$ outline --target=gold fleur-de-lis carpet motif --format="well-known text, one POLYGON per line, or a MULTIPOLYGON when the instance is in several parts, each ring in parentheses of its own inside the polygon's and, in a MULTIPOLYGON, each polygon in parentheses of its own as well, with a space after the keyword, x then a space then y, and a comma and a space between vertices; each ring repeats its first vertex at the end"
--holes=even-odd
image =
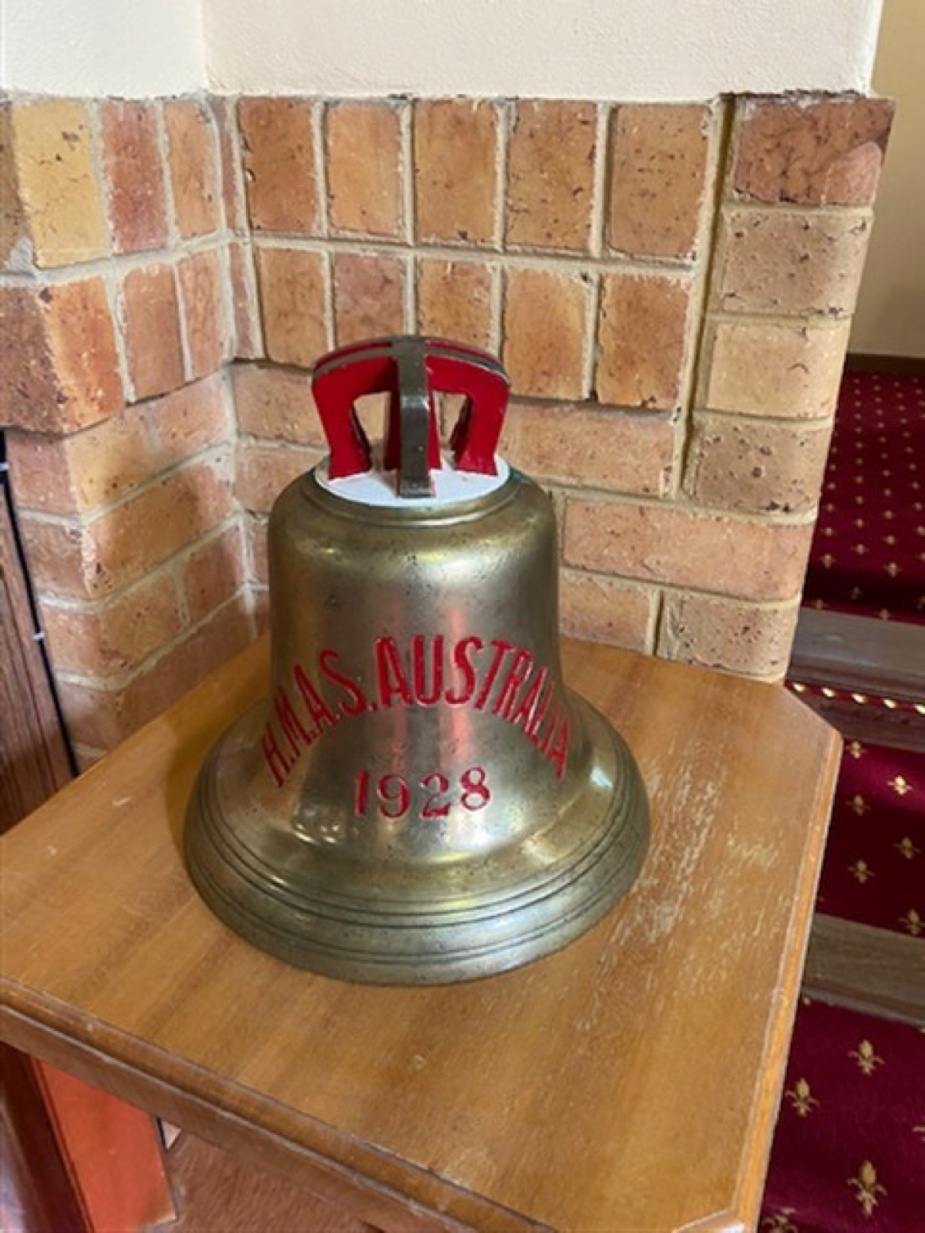
POLYGON ((925 1233, 925 1035, 915 1027, 804 1000, 798 1012, 759 1226, 760 1233, 925 1233))
POLYGON ((816 907, 821 912, 925 939, 925 755, 848 740, 845 745, 816 907))
POLYGON ((803 600, 810 606, 925 624, 925 382, 925 377, 846 372, 842 384, 803 600))
MULTIPOLYGON (((798 1009, 759 1227, 761 1233, 925 1233, 925 1030, 805 1000, 798 1009)), ((925 379, 854 373, 844 379, 804 598, 812 606, 925 624, 925 379)), ((821 912, 922 939, 922 978, 925 982, 925 755, 846 739, 817 901, 821 912)), ((796 693, 818 692, 863 706, 914 709, 913 704, 790 683, 796 693)))

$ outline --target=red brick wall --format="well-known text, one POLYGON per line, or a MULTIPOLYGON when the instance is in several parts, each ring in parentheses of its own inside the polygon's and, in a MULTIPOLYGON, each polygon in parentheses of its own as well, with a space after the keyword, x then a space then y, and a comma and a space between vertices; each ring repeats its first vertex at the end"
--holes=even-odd
POLYGON ((253 624, 244 574, 241 514, 233 493, 236 428, 228 364, 235 354, 253 354, 256 319, 242 294, 232 312, 232 275, 238 288, 249 277, 239 251, 246 240, 240 174, 228 175, 238 160, 225 106, 198 99, 139 102, 16 99, 2 108, 2 165, 7 191, 2 245, 0 424, 4 424, 14 497, 69 728, 84 762, 113 745, 252 636, 253 624))
POLYGON ((465 100, 194 99, 136 102, 17 99, 0 112, 5 194, 2 293, 8 351, 0 375, 0 422, 8 424, 12 477, 67 715, 86 756, 108 747, 250 636, 265 601, 264 525, 275 492, 322 454, 305 371, 321 351, 366 335, 413 329, 466 339, 499 351, 514 381, 504 452, 551 490, 562 518, 563 616, 568 632, 775 680, 785 669, 891 106, 878 100, 807 98, 726 100, 691 105, 465 100))

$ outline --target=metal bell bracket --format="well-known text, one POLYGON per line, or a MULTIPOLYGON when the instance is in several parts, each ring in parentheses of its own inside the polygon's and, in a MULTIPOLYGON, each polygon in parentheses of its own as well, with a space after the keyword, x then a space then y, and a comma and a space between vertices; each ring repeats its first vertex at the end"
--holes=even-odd
POLYGON ((320 358, 312 372, 312 389, 330 451, 328 475, 333 480, 369 472, 373 466, 370 443, 356 415, 355 402, 362 396, 385 392, 390 396, 383 460, 384 469, 398 471, 398 496, 410 498, 428 498, 434 492, 430 472, 443 467, 434 403, 435 392, 462 395, 465 400, 449 442, 455 469, 492 476, 497 474, 495 455, 509 392, 510 381, 498 360, 483 350, 454 342, 412 335, 401 335, 370 340, 335 350, 320 358))

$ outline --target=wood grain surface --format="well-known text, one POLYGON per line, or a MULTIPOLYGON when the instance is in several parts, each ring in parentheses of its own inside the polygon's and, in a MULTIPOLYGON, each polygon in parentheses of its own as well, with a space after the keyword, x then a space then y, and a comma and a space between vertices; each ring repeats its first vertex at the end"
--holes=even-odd
POLYGON ((375 1226, 393 1231, 467 1227, 489 1230, 555 1229, 577 1233, 661 1233, 668 1230, 749 1228, 755 1222, 776 1112, 838 759, 835 733, 781 689, 601 647, 566 646, 567 679, 613 718, 638 760, 652 801, 653 842, 637 887, 595 929, 562 952, 515 972, 464 985, 414 990, 354 986, 294 970, 248 946, 215 920, 190 888, 178 850, 184 811, 195 770, 216 733, 266 688, 266 648, 258 643, 38 811, 5 840, 4 1034, 12 1043, 75 1071, 212 1141, 286 1172, 375 1226))

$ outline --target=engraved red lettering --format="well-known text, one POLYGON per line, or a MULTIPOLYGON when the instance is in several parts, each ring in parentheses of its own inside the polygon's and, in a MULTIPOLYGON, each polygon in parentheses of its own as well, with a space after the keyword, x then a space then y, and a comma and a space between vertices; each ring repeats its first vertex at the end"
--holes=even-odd
POLYGON ((385 774, 379 780, 376 787, 376 793, 381 805, 380 811, 385 818, 396 819, 405 815, 409 811, 411 800, 411 792, 407 781, 403 776, 396 774, 385 774))
POLYGON ((444 669, 443 662, 444 640, 443 635, 437 634, 430 640, 430 687, 427 689, 427 678, 425 645, 428 640, 425 635, 417 634, 412 637, 412 682, 415 701, 421 706, 433 706, 442 696, 444 684, 444 669))
POLYGON ((473 766, 461 774, 460 781, 462 792, 461 805, 472 812, 482 808, 491 801, 491 793, 488 786, 486 770, 480 766, 473 766))
POLYGON ((261 746, 265 764, 268 772, 276 786, 281 786, 293 765, 295 761, 287 761, 280 748, 269 724, 265 729, 262 737, 261 746))
POLYGON ((411 691, 402 666, 398 650, 393 637, 379 637, 375 644, 379 702, 380 707, 392 706, 393 695, 407 706, 413 705, 411 691))
POLYGON ((481 710, 483 709, 500 670, 501 664, 508 651, 513 649, 512 644, 495 639, 490 643, 495 649, 495 654, 489 667, 481 688, 474 704, 474 709, 481 710))
POLYGON ((445 701, 450 705, 459 705, 467 703, 472 697, 475 691, 476 683, 476 672, 472 660, 472 654, 482 650, 485 644, 479 637, 470 636, 462 639, 456 644, 453 653, 453 663, 462 676, 462 683, 459 691, 447 691, 445 701))
POLYGON ((326 727, 334 727, 338 721, 306 674, 301 665, 297 663, 293 668, 292 677, 305 703, 310 718, 317 727, 319 733, 326 727))
POLYGON ((426 776, 419 781, 419 786, 428 794, 421 809, 421 817, 426 819, 443 818, 449 816, 451 801, 447 796, 450 786, 450 780, 444 775, 438 771, 426 776))
POLYGON ((548 668, 542 667, 531 679, 518 704, 510 717, 510 722, 515 726, 523 726, 525 733, 529 734, 532 717, 549 674, 548 668))
POLYGON ((507 676, 499 692, 492 711, 505 719, 509 719, 515 703, 517 692, 526 679, 533 664, 533 655, 524 649, 516 651, 507 676))
POLYGON ((536 745, 540 745, 542 741, 539 735, 541 727, 546 716, 555 691, 555 686, 553 681, 548 675, 544 685, 545 691, 541 696, 537 706, 529 722, 526 732, 529 739, 536 745))
POLYGON ((355 807, 354 811, 356 816, 361 816, 365 815, 368 803, 369 783, 369 770, 363 770, 357 774, 356 780, 355 803, 355 807))
POLYGON ((569 735, 569 725, 567 717, 563 715, 560 719, 552 746, 547 755, 549 761, 556 769, 557 778, 561 779, 564 774, 568 751, 569 735))
POLYGON ((288 742, 293 755, 297 755, 301 746, 308 747, 316 737, 318 733, 307 731, 296 714, 284 689, 280 689, 274 700, 274 708, 280 727, 288 742))
POLYGON ((321 670, 329 679, 346 693, 348 700, 342 700, 339 704, 339 709, 343 715, 355 716, 364 713, 367 709, 367 700, 363 692, 353 680, 337 671, 333 665, 337 663, 340 657, 338 651, 331 649, 325 649, 320 652, 319 661, 321 670))

